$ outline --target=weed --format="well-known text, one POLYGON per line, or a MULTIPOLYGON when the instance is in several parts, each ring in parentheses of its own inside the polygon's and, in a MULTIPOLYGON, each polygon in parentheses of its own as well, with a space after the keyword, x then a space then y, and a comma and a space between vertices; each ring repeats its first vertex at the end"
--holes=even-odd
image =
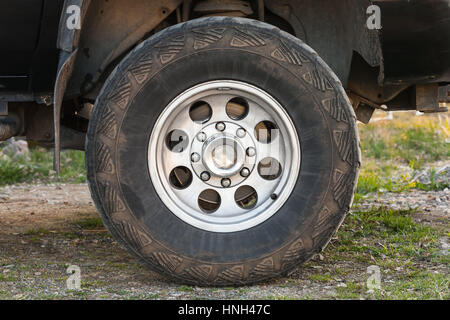
POLYGON ((183 285, 183 286, 178 287, 178 290, 184 292, 192 292, 195 290, 192 287, 183 285))
POLYGON ((30 236, 47 235, 51 232, 50 231, 46 229, 42 228, 38 228, 36 229, 30 229, 24 233, 26 234, 24 235, 30 236))
POLYGON ((38 181, 51 182, 55 181, 77 183, 86 182, 86 172, 85 167, 84 152, 78 151, 63 151, 61 154, 61 160, 62 164, 59 179, 53 170, 53 153, 42 148, 31 148, 28 157, 15 158, 14 160, 8 159, 0 159, 0 185, 14 184, 24 182, 33 182, 38 181))
POLYGON ((82 220, 80 220, 74 223, 83 229, 91 229, 104 228, 103 223, 101 219, 97 217, 92 217, 94 218, 86 218, 82 220))

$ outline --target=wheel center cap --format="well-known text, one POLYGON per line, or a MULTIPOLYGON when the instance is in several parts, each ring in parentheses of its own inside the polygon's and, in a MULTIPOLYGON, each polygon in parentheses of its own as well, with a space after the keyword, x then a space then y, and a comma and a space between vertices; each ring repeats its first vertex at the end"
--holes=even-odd
POLYGON ((237 161, 237 154, 234 147, 231 146, 227 144, 222 144, 224 145, 220 145, 213 149, 212 153, 212 157, 213 161, 216 166, 217 167, 221 169, 229 169, 235 165, 237 161))
POLYGON ((229 177, 237 173, 243 167, 245 160, 245 151, 241 144, 231 136, 224 134, 218 134, 206 141, 203 147, 203 162, 207 169, 215 175, 221 177, 229 177))

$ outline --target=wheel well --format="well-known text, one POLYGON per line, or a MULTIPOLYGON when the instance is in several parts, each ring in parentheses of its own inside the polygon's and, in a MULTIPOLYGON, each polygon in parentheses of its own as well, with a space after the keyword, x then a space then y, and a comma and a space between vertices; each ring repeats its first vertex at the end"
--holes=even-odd
POLYGON ((79 40, 78 53, 75 63, 75 67, 66 91, 66 97, 77 97, 95 89, 95 85, 111 67, 116 60, 128 52, 172 14, 183 0, 155 0, 151 1, 131 0, 116 0, 114 1, 91 1, 84 18, 79 40))
POLYGON ((81 96, 94 101, 106 78, 121 59, 125 55, 145 38, 171 25, 202 16, 223 15, 241 16, 262 20, 298 37, 314 48, 334 71, 346 88, 351 68, 353 52, 357 52, 370 67, 379 67, 379 78, 383 76, 382 56, 378 34, 376 30, 372 32, 365 27, 366 9, 371 1, 343 0, 338 2, 334 0, 290 0, 227 0, 223 1, 209 0, 159 0, 151 1, 129 0, 117 0, 115 1, 92 1, 87 9, 79 39, 78 52, 73 72, 65 94, 66 99, 81 96), (263 3, 265 11, 259 10, 263 3))

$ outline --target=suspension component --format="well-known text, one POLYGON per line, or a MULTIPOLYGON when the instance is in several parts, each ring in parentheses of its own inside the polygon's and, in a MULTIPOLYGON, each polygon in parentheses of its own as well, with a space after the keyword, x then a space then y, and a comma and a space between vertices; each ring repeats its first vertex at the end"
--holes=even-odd
POLYGON ((249 2, 241 0, 205 0, 197 3, 193 10, 197 15, 204 16, 226 16, 243 17, 247 17, 253 14, 253 11, 249 2))

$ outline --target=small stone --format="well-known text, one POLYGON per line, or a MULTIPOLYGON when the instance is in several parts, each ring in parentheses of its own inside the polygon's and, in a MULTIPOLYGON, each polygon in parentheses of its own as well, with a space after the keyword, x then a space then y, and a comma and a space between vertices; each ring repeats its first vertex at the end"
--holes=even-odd
POLYGON ((3 149, 2 147, 2 152, 3 156, 9 157, 11 159, 23 158, 27 156, 28 156, 29 152, 28 145, 26 141, 22 140, 15 140, 15 137, 10 139, 6 141, 6 145, 3 149))
POLYGON ((450 164, 447 165, 437 170, 435 176, 435 182, 439 184, 443 184, 447 183, 448 184, 450 180, 450 164))
POLYGON ((413 177, 412 182, 418 182, 422 184, 429 184, 431 183, 430 174, 430 170, 426 169, 420 171, 413 177))

